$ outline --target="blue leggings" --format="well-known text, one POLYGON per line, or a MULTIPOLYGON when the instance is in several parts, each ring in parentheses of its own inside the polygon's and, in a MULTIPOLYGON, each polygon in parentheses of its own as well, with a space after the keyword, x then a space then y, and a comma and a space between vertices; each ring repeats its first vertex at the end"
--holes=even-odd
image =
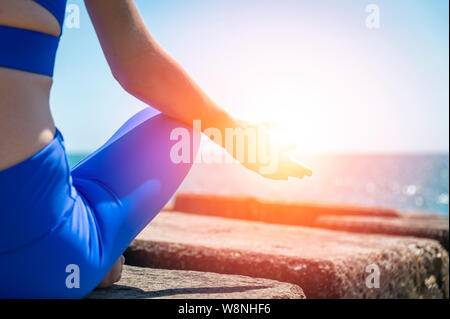
POLYGON ((138 113, 122 126, 116 134, 104 145, 81 162, 71 171, 68 164, 62 135, 58 131, 53 141, 37 154, 21 163, 0 172, 0 298, 83 298, 96 287, 137 234, 148 224, 169 200, 185 177, 197 152, 195 146, 199 144, 200 134, 161 114, 157 114, 149 108, 138 113), (180 136, 171 137, 171 133, 179 127, 189 131, 190 145, 190 163, 174 163, 171 158, 171 151, 180 136))

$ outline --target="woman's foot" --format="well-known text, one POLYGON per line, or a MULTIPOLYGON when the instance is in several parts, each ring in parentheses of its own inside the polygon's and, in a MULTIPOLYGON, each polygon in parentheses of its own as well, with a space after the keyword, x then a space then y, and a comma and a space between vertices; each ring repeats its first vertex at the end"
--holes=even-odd
POLYGON ((122 269, 125 261, 125 257, 122 255, 116 262, 108 273, 100 283, 97 287, 98 288, 105 288, 109 287, 120 280, 121 278, 122 269))

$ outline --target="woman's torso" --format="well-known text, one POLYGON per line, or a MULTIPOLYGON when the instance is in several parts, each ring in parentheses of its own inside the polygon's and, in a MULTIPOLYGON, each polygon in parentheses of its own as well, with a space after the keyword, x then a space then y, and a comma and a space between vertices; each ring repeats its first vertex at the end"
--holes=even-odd
MULTIPOLYGON (((50 142, 54 136, 55 128, 49 106, 49 96, 53 79, 49 76, 7 68, 0 66, 0 170, 10 167, 28 158, 37 152, 50 142)), ((61 29, 59 22, 48 10, 32 0, 0 0, 0 25, 35 31, 55 36, 59 36, 61 29)))

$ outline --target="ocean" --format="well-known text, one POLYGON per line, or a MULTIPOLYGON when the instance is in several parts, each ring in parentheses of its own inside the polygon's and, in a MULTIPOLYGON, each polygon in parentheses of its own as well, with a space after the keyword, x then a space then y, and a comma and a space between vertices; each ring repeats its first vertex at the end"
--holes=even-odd
MULTIPOLYGON (((280 200, 294 202, 310 202, 340 204, 351 204, 367 206, 377 206, 394 208, 406 212, 431 212, 449 216, 449 155, 444 153, 439 155, 320 155, 301 158, 303 162, 314 170, 313 177, 306 178, 301 180, 295 179, 287 181, 274 181, 263 178, 236 163, 230 164, 195 164, 177 192, 191 192, 228 195, 236 195, 251 196, 268 200, 280 200)), ((85 156, 80 154, 73 154, 68 157, 72 166, 85 156)))

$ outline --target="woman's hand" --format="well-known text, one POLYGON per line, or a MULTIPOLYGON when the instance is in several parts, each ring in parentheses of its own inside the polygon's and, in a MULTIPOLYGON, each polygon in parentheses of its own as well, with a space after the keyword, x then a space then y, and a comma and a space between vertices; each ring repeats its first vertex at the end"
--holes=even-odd
POLYGON ((259 174, 264 177, 276 180, 286 180, 290 177, 301 178, 305 176, 312 176, 312 170, 299 162, 287 153, 290 147, 281 141, 277 141, 272 138, 270 128, 265 124, 253 124, 242 121, 237 121, 238 125, 231 131, 225 131, 225 142, 223 146, 234 158, 247 168, 259 174))
POLYGON ((227 129, 248 131, 252 127, 256 128, 258 137, 248 143, 248 147, 242 148, 239 144, 236 151, 232 145, 227 148, 221 141, 215 143, 222 146, 246 167, 265 177, 276 179, 286 179, 290 176, 300 178, 312 174, 311 170, 288 156, 278 145, 264 138, 271 135, 265 133, 260 125, 253 125, 243 122, 236 123, 235 119, 211 100, 189 76, 181 66, 165 52, 148 31, 133 0, 85 0, 86 6, 96 31, 106 58, 113 74, 123 88, 136 97, 174 119, 189 126, 193 126, 193 121, 200 120, 203 128, 216 128, 223 134, 227 129))

